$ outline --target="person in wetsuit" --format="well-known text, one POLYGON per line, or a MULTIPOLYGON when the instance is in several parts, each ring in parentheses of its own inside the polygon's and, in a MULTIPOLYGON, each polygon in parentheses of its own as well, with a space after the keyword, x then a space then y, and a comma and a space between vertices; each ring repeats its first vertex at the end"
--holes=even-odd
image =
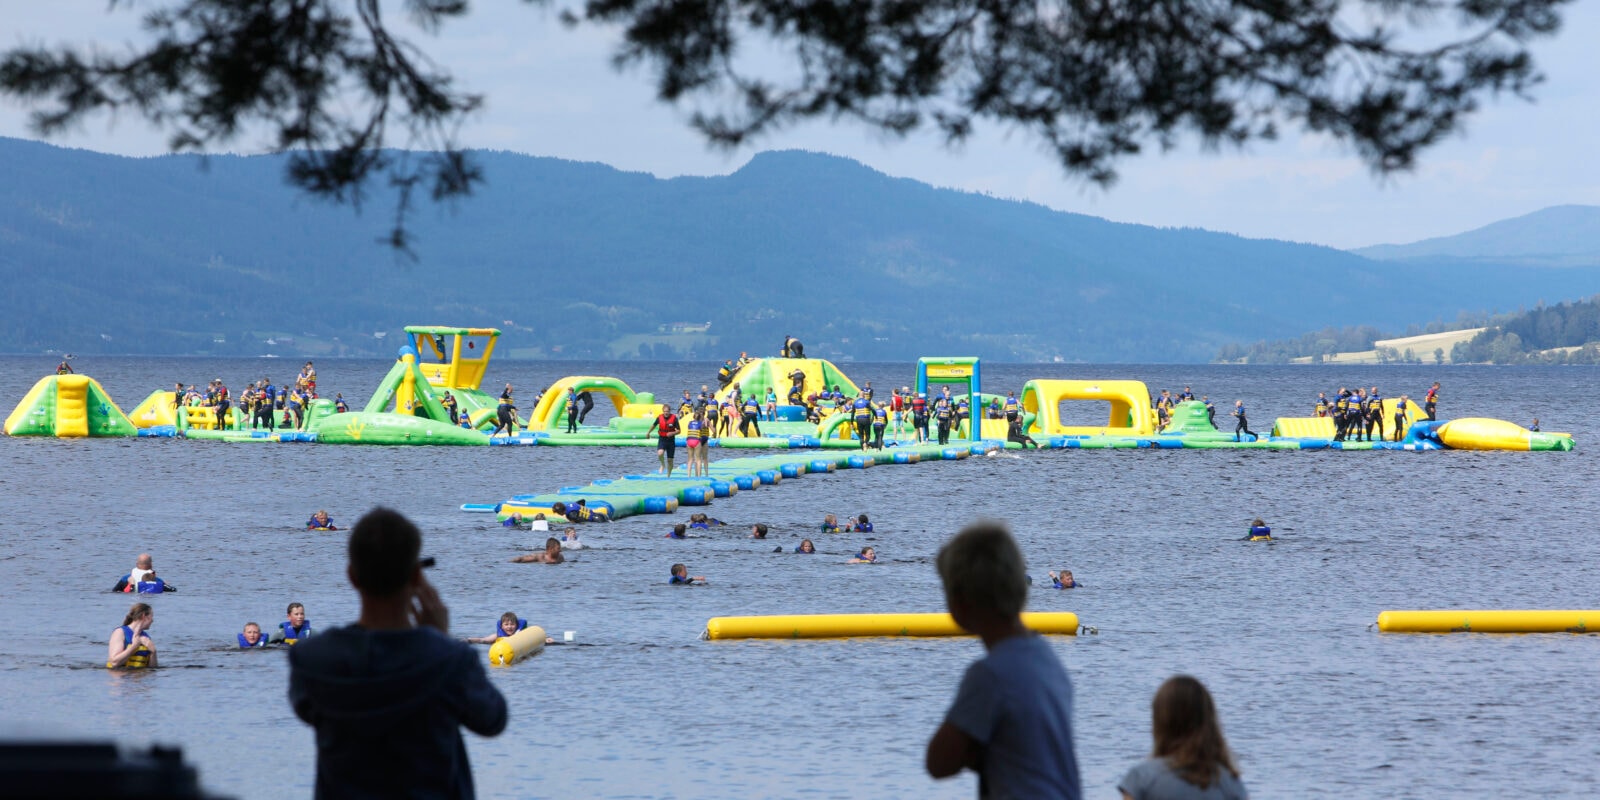
POLYGON ((803 345, 800 340, 792 336, 786 335, 781 352, 783 357, 799 359, 805 358, 803 345))
POLYGON ((586 389, 578 394, 577 398, 580 404, 580 411, 578 417, 578 421, 581 425, 585 422, 587 414, 593 410, 595 404, 592 395, 591 391, 586 389))
POLYGON ((1252 441, 1257 438, 1257 434, 1249 430, 1246 415, 1246 410, 1241 399, 1236 401, 1235 407, 1232 414, 1237 420, 1235 435, 1235 442, 1240 441, 1240 434, 1241 432, 1252 437, 1252 441))
POLYGON ((1434 382, 1431 387, 1426 393, 1424 401, 1424 410, 1427 416, 1428 420, 1432 421, 1436 420, 1436 408, 1440 386, 1440 382, 1434 382))
POLYGON ((565 410, 567 418, 566 433, 576 433, 578 428, 580 403, 574 388, 569 387, 567 391, 567 396, 565 400, 565 410))

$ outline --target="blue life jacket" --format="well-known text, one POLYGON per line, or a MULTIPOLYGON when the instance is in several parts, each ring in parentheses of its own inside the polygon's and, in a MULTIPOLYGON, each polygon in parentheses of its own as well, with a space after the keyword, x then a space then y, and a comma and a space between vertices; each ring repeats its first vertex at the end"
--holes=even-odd
POLYGON ((280 623, 280 628, 283 634, 283 640, 285 644, 294 645, 301 638, 308 638, 312 631, 311 624, 308 620, 303 622, 300 628, 296 629, 287 621, 280 623))
POLYGON ((246 649, 264 647, 268 646, 269 642, 267 636, 262 636, 258 638, 257 642, 253 645, 249 643, 242 632, 237 634, 236 633, 239 649, 246 649))
POLYGON ((685 576, 672 575, 669 581, 669 584, 690 584, 691 580, 689 577, 685 576))
POLYGON ((744 401, 745 414, 758 414, 760 409, 760 404, 756 398, 752 395, 744 401))
POLYGON ((1271 537, 1271 529, 1267 526, 1252 526, 1249 531, 1250 538, 1263 537, 1271 537))
POLYGON ((1246 417, 1246 407, 1242 404, 1235 408, 1235 415, 1242 419, 1246 417))
MULTIPOLYGON (((508 636, 508 634, 505 634, 498 621, 495 625, 493 636, 501 638, 508 636)), ((528 624, 527 620, 519 618, 517 621, 517 633, 527 628, 528 624)))
POLYGON ((709 524, 702 522, 691 522, 688 527, 690 529, 709 529, 709 524))
POLYGON ((798 545, 794 548, 794 552, 798 554, 814 554, 814 550, 808 553, 808 552, 802 549, 802 545, 798 545))
POLYGON ((139 593, 148 593, 159 594, 165 592, 165 587, 164 580, 158 577, 153 581, 142 581, 138 583, 136 591, 139 593))

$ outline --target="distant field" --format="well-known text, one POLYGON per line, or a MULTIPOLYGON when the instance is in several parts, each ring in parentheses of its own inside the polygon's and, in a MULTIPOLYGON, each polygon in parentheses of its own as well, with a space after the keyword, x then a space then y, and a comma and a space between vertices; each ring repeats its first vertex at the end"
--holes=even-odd
MULTIPOLYGON (((1450 354, 1454 344, 1469 340, 1485 328, 1473 328, 1461 330, 1376 341, 1374 349, 1356 352, 1337 353, 1323 357, 1322 363, 1349 364, 1373 364, 1380 363, 1376 348, 1393 348, 1403 355, 1409 347, 1415 356, 1426 363, 1433 363, 1435 349, 1443 348, 1444 354, 1444 363, 1451 363, 1450 354)), ((1308 364, 1313 362, 1310 357, 1293 358, 1292 363, 1308 364)))

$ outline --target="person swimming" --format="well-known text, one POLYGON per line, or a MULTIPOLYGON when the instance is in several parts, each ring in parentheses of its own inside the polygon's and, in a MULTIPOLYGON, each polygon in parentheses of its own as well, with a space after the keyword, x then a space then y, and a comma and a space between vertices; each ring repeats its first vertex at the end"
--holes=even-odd
POLYGON ((287 606, 286 613, 287 619, 280 624, 280 631, 273 636, 275 640, 288 645, 294 645, 300 640, 308 638, 312 635, 312 626, 306 618, 306 613, 303 604, 296 602, 292 602, 287 606))
POLYGON ((688 526, 683 523, 676 523, 663 538, 678 539, 683 539, 688 538, 686 533, 688 526))
POLYGON ((239 649, 263 648, 269 645, 269 640, 263 636, 259 625, 255 622, 247 622, 244 626, 241 633, 237 634, 237 642, 239 649))
POLYGON ((866 514, 859 514, 854 529, 856 532, 871 533, 875 531, 866 514))
POLYGON ((801 543, 795 547, 794 552, 798 554, 815 554, 815 548, 813 542, 809 539, 803 539, 801 543))
POLYGON ((547 539, 543 550, 518 556, 511 559, 511 563, 536 563, 557 564, 564 563, 565 559, 562 553, 562 542, 552 537, 547 539))
POLYGON ((686 565, 681 563, 676 563, 671 566, 670 571, 669 585, 705 585, 708 583, 703 576, 688 576, 686 565))
POLYGON ((851 558, 847 563, 855 564, 858 563, 876 563, 877 559, 877 555, 873 547, 868 546, 863 548, 860 552, 851 558))
POLYGON ((849 532, 850 529, 849 525, 839 525, 835 514, 830 513, 825 515, 824 519, 820 527, 820 531, 824 533, 840 533, 849 532))
POLYGON ((567 550, 572 550, 585 549, 585 545, 579 539, 576 528, 572 527, 567 527, 563 533, 561 544, 562 549, 567 550))
POLYGON ((1071 571, 1063 569, 1059 573, 1052 571, 1046 574, 1052 579, 1052 588, 1059 589, 1063 589, 1082 588, 1081 584, 1075 580, 1071 571))
POLYGON ((1273 539, 1271 530, 1261 518, 1255 518, 1252 523, 1248 533, 1244 539, 1247 541, 1272 541, 1273 539))
POLYGON ((338 528, 325 510, 317 510, 308 520, 306 524, 306 530, 325 531, 336 531, 340 529, 338 528))
POLYGON ((108 657, 106 663, 108 669, 124 668, 129 669, 154 668, 158 666, 155 646, 147 631, 153 626, 153 610, 149 604, 137 603, 130 608, 121 626, 113 630, 108 641, 108 657))
POLYGON ((766 539, 769 529, 767 525, 762 523, 757 523, 752 526, 750 538, 762 539, 766 539))

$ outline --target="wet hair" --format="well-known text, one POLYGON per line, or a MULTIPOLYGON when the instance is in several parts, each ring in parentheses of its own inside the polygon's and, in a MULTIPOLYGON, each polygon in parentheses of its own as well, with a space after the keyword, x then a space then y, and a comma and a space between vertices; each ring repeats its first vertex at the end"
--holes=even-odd
POLYGON ((304 609, 304 604, 297 602, 291 602, 287 607, 286 614, 294 613, 292 612, 297 608, 304 609))
POLYGON ((686 534, 687 526, 683 523, 678 523, 673 526, 672 531, 674 536, 683 536, 686 534))
POLYGON ((547 558, 547 563, 563 563, 565 559, 561 549, 561 541, 553 537, 549 537, 546 541, 545 546, 545 551, 547 558))
POLYGON ((753 526, 754 531, 759 538, 765 538, 769 530, 768 526, 762 523, 758 523, 753 526))
POLYGON ((141 617, 153 613, 153 609, 149 604, 143 603, 136 603, 131 606, 121 625, 125 626, 130 624, 141 617))
POLYGON ((1262 518, 1256 517, 1252 523, 1252 527, 1264 527, 1265 523, 1262 518))
POLYGON ((502 626, 507 622, 512 623, 514 627, 519 622, 519 618, 515 612, 508 611, 501 615, 500 622, 502 626))
POLYGON ((259 633, 260 629, 260 625, 257 623, 252 621, 246 623, 243 627, 241 632, 246 631, 251 627, 255 627, 259 633))
POLYGON ((981 521, 967 526, 940 549, 936 563, 947 597, 964 603, 973 609, 1006 618, 1020 614, 1026 602, 1028 586, 1024 560, 1015 540, 1005 526, 999 522, 981 521))
POLYGON ((352 583, 363 593, 377 597, 389 597, 398 593, 407 585, 418 566, 422 535, 416 526, 395 510, 379 507, 367 513, 353 527, 348 542, 348 552, 352 583))
POLYGON ((676 575, 682 573, 686 574, 687 570, 686 565, 682 563, 676 563, 671 566, 670 570, 671 574, 676 575))
POLYGON ((1223 736, 1212 697, 1198 679, 1185 675, 1176 675, 1161 684, 1152 702, 1152 731, 1154 742, 1153 756, 1164 759, 1172 770, 1185 781, 1202 789, 1208 788, 1219 779, 1218 767, 1223 768, 1236 778, 1240 774, 1223 736))
POLYGON ((858 516, 858 522, 862 524, 868 523, 868 515, 863 513, 858 516))

